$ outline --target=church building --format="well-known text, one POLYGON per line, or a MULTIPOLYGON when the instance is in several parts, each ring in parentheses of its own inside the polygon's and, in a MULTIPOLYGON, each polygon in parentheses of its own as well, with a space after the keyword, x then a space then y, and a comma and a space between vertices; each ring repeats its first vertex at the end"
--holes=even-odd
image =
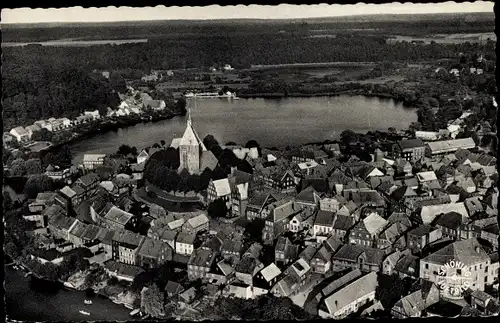
POLYGON ((182 138, 176 138, 172 140, 171 147, 179 149, 179 153, 180 163, 179 172, 185 169, 191 174, 201 174, 207 167, 211 170, 215 169, 218 161, 211 151, 208 151, 192 125, 190 110, 188 108, 188 115, 187 126, 182 138))

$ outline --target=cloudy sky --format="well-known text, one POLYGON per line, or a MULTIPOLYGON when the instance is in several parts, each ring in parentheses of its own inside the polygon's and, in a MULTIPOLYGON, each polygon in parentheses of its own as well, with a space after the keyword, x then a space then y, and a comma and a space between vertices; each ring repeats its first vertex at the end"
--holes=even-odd
POLYGON ((493 12, 494 2, 478 1, 474 2, 456 3, 450 2, 431 4, 394 3, 386 4, 369 4, 359 3, 355 5, 330 5, 326 4, 312 5, 289 5, 269 6, 253 5, 221 6, 215 5, 203 7, 167 7, 163 6, 139 8, 123 7, 86 8, 78 7, 55 9, 32 9, 28 8, 10 9, 3 9, 1 15, 2 23, 29 23, 52 22, 94 22, 117 21, 151 20, 188 19, 232 19, 243 18, 276 19, 324 17, 342 16, 366 14, 395 14, 461 12, 493 12))

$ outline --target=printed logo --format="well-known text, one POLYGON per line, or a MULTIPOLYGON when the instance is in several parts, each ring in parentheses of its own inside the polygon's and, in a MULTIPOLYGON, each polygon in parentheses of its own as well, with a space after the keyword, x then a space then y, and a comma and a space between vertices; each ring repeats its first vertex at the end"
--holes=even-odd
POLYGON ((472 273, 469 268, 461 262, 453 260, 440 267, 438 274, 438 285, 440 289, 446 292, 451 295, 455 296, 459 296, 470 287, 472 278, 472 273))

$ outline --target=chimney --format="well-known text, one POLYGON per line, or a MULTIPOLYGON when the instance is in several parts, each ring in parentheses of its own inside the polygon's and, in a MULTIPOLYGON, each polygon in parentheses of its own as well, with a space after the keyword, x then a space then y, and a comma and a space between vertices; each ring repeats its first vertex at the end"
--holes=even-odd
POLYGON ((231 175, 235 175, 234 174, 237 169, 237 167, 233 166, 231 166, 231 175))
POLYGON ((480 248, 481 247, 477 246, 475 248, 476 253, 480 253, 480 248))

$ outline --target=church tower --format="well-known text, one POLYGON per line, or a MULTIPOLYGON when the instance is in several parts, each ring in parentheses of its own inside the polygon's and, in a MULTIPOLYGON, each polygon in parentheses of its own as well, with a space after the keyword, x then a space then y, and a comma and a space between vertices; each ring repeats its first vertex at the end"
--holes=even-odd
POLYGON ((191 174, 199 174, 201 171, 200 166, 202 153, 207 150, 194 129, 193 130, 191 117, 190 108, 188 108, 188 115, 187 126, 185 131, 179 143, 179 150, 180 164, 179 171, 185 169, 191 174))

